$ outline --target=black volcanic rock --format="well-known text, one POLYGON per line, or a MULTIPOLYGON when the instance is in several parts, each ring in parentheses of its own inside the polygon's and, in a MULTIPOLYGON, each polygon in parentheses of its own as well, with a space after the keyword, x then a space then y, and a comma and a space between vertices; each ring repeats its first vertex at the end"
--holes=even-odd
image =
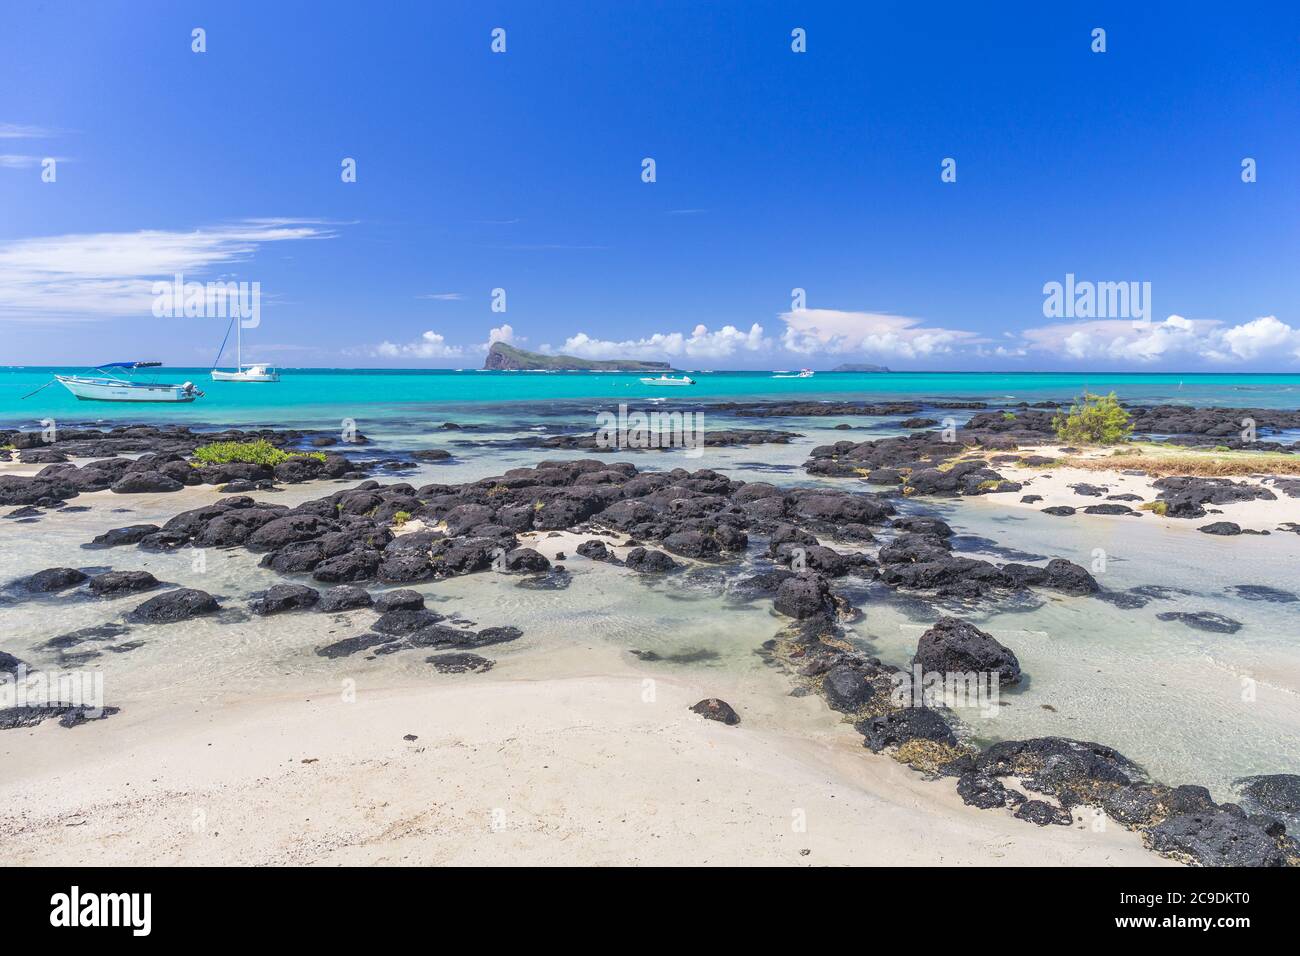
POLYGON ((325 612, 338 612, 371 606, 373 602, 371 595, 363 588, 353 585, 342 584, 331 587, 323 592, 317 605, 317 610, 325 612))
POLYGON ((1233 536, 1242 534, 1240 526, 1233 522, 1227 521, 1219 521, 1199 527, 1197 530, 1206 534, 1220 536, 1233 536))
POLYGON ((89 548, 108 548, 136 544, 149 535, 156 533, 160 530, 159 526, 151 524, 139 524, 113 529, 97 536, 87 545, 82 546, 89 548))
POLYGON ((92 577, 88 586, 91 592, 100 596, 113 596, 130 593, 137 593, 159 587, 160 583, 153 574, 142 570, 133 571, 111 571, 92 577))
POLYGON ((860 668, 848 663, 834 665, 826 674, 822 683, 823 693, 828 703, 833 709, 848 713, 856 712, 871 699, 875 690, 869 675, 860 668))
POLYGON ((665 553, 642 547, 637 547, 630 550, 625 557, 624 562, 629 569, 643 573, 661 573, 671 571, 680 566, 665 553))
POLYGON ((184 487, 181 481, 158 472, 137 472, 128 474, 111 486, 112 492, 120 494, 168 493, 179 491, 184 487))
POLYGON ((475 654, 467 652, 446 652, 425 657, 425 662, 431 664, 437 672, 449 674, 474 673, 485 673, 493 668, 495 662, 475 654))
POLYGON ((740 717, 729 704, 719 698, 707 698, 691 706, 689 710, 709 720, 718 721, 730 726, 740 723, 740 717))
POLYGON ((19 581, 17 586, 30 593, 51 593, 61 591, 78 585, 88 580, 88 575, 77 569, 63 567, 61 568, 50 568, 39 571, 19 581))
POLYGON ((380 593, 374 600, 374 609, 382 614, 398 610, 404 611, 419 610, 425 608, 425 598, 420 592, 410 589, 399 589, 380 593))
POLYGON ((320 599, 320 592, 313 588, 302 585, 290 584, 281 584, 272 587, 254 597, 249 606, 253 613, 265 616, 272 615, 294 610, 304 610, 314 607, 320 599))
POLYGON ((1100 592, 1100 586, 1090 573, 1080 566, 1064 559, 1057 558, 1049 561, 1045 568, 1046 574, 1043 586, 1069 594, 1081 596, 1100 592))
POLYGON ((1253 808, 1266 813, 1274 813, 1282 815, 1293 820, 1300 820, 1300 774, 1272 774, 1253 776, 1236 781, 1241 787, 1245 801, 1253 808))
POLYGON ((1243 627, 1241 623, 1218 613, 1206 611, 1192 612, 1171 612, 1157 613, 1157 619, 1163 621, 1178 621, 1194 629, 1217 633, 1232 634, 1238 631, 1243 627))
POLYGON ((318 656, 333 659, 349 656, 374 647, 394 644, 399 639, 393 636, 373 633, 346 638, 321 647, 315 651, 318 656))
POLYGON ((1073 815, 1067 810, 1053 805, 1041 800, 1032 799, 1026 801, 1016 808, 1013 815, 1017 818, 1033 823, 1039 826, 1056 825, 1070 826, 1073 822, 1073 815))
POLYGON ((1299 850, 1293 840, 1272 836, 1261 823, 1224 809, 1172 815, 1149 830, 1146 835, 1147 844, 1156 851, 1189 857, 1204 866, 1236 867, 1241 866, 1286 867, 1299 850))
POLYGON ((1016 684, 1021 678, 1021 669, 1015 654, 990 635, 971 624, 951 617, 943 617, 921 636, 913 662, 927 672, 950 674, 974 672, 979 673, 997 673, 1000 685, 1016 684))
POLYGON ((876 753, 888 747, 900 745, 914 739, 929 740, 949 745, 956 745, 956 737, 946 720, 936 711, 927 707, 908 707, 866 719, 855 724, 855 729, 864 736, 864 746, 876 753))
POLYGON ((405 609, 390 610, 383 614, 372 626, 376 632, 393 635, 408 635, 444 620, 444 615, 422 608, 403 608, 405 609))
POLYGON ((778 587, 773 607, 778 612, 797 619, 802 619, 829 614, 833 611, 833 605, 828 584, 824 578, 814 573, 806 572, 782 580, 778 587))
POLYGON ((131 611, 127 616, 128 620, 137 623, 155 624, 160 623, 173 623, 199 616, 214 613, 219 610, 218 602, 210 594, 196 589, 184 588, 166 592, 146 601, 131 611))

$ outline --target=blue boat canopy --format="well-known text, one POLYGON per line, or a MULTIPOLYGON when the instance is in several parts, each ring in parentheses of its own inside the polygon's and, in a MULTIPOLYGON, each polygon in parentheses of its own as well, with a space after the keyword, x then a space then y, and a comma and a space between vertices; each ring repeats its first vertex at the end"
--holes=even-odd
POLYGON ((121 368, 128 369, 137 368, 160 367, 162 363, 154 361, 146 362, 123 362, 109 363, 95 366, 95 368, 102 369, 121 368))

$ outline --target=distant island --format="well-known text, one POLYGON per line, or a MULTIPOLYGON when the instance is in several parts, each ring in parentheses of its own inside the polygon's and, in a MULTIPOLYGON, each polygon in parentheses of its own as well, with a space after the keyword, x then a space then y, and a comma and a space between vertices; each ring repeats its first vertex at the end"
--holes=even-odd
POLYGON ((872 373, 886 373, 890 371, 887 367, 868 364, 849 363, 838 365, 830 371, 835 372, 872 373))
POLYGON ((664 362, 652 362, 628 359, 594 360, 565 355, 549 355, 520 349, 502 342, 496 342, 491 345, 483 367, 486 370, 549 370, 564 371, 581 370, 604 371, 644 371, 665 372, 671 370, 671 366, 664 362))

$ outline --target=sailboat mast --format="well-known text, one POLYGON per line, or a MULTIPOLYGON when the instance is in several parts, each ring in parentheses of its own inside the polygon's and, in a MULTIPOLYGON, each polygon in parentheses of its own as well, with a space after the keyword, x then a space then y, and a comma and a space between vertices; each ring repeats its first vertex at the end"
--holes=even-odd
POLYGON ((242 322, 238 316, 236 317, 237 331, 237 357, 236 372, 242 370, 242 322))

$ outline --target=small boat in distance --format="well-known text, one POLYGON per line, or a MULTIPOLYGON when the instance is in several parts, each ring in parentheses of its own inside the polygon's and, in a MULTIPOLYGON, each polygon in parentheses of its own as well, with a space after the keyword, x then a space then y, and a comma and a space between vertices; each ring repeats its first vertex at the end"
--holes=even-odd
POLYGON ((642 384, 654 386, 687 386, 696 384, 695 381, 688 376, 683 376, 680 378, 674 378, 666 375, 662 375, 657 378, 652 378, 644 377, 640 379, 642 384))
POLYGON ((181 384, 167 384, 155 382, 137 382, 112 373, 115 369, 128 373, 136 369, 159 367, 160 362, 119 362, 97 366, 92 370, 106 374, 96 376, 90 375, 56 376, 54 378, 80 400, 127 402, 152 402, 185 403, 191 402, 205 394, 188 381, 181 384))
POLYGON ((237 316, 231 320, 231 324, 237 326, 237 363, 233 371, 218 370, 216 366, 219 362, 230 331, 229 326, 211 373, 211 378, 215 381, 242 382, 257 382, 266 383, 279 381, 279 371, 275 368, 263 363, 244 365, 242 361, 242 323, 237 316))
POLYGON ((796 374, 785 373, 783 372, 774 374, 772 378, 783 379, 810 378, 814 376, 814 371, 805 367, 796 374))

